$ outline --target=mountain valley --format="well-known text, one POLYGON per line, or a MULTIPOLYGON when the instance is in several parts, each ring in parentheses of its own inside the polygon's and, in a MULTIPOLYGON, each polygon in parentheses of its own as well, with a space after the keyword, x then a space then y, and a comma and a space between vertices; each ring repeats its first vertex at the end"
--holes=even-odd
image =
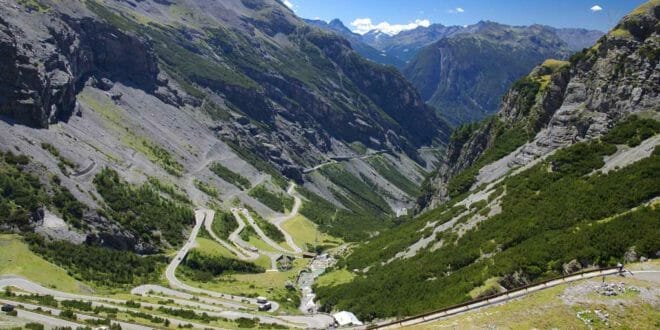
MULTIPOLYGON (((433 24, 391 35, 374 30, 361 36, 339 22, 303 19, 284 2, 277 0, 8 0, 0 2, 0 289, 0 303, 13 310, 0 315, 0 328, 104 328, 113 329, 192 328, 204 329, 259 328, 399 327, 406 318, 421 327, 453 323, 484 327, 494 324, 482 315, 505 314, 498 326, 576 326, 583 317, 561 323, 557 317, 516 324, 521 300, 472 312, 428 322, 415 316, 534 288, 554 279, 605 272, 610 284, 624 267, 649 273, 623 281, 638 291, 622 296, 622 310, 645 314, 639 322, 615 313, 612 303, 605 302, 611 322, 650 328, 658 316, 657 259, 660 255, 660 69, 660 0, 650 0, 625 16, 608 32, 537 25, 515 26, 486 21, 462 27, 433 24)), ((594 319, 603 297, 578 293, 571 283, 518 298, 547 307, 547 316, 574 310, 594 319)), ((599 277, 574 280, 587 291, 599 277)))

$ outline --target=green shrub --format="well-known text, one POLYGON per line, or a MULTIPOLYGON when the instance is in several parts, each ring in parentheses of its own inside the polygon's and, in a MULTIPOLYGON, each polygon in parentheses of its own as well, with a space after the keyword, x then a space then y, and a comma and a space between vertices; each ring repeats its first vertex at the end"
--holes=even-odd
POLYGON ((263 185, 260 185, 253 188, 249 191, 248 195, 254 198, 271 209, 277 212, 283 213, 287 211, 292 209, 295 200, 291 197, 282 193, 276 192, 271 191, 263 185))
POLYGON ((105 210, 108 215, 123 226, 130 229, 139 237, 147 242, 160 244, 161 237, 154 235, 155 232, 160 232, 165 240, 174 246, 182 243, 184 239, 184 230, 194 223, 194 212, 187 206, 181 205, 164 198, 148 185, 136 187, 121 180, 117 172, 106 168, 96 175, 94 182, 98 192, 103 198, 107 206, 105 210))
POLYGON ((660 122, 652 119, 643 119, 637 116, 633 115, 614 127, 603 137, 603 141, 613 144, 625 144, 631 147, 637 146, 643 141, 652 136, 660 132, 660 122))
POLYGON ((203 192, 207 195, 214 198, 218 198, 219 197, 219 193, 217 189, 213 186, 207 183, 197 179, 194 179, 194 184, 199 190, 203 192))
POLYGON ((93 282, 98 285, 110 287, 137 285, 157 281, 167 260, 159 256, 139 256, 131 252, 114 250, 97 246, 77 245, 66 242, 48 242, 35 235, 26 237, 31 250, 53 263, 66 269, 78 279, 93 282))
POLYGON ((183 263, 185 267, 184 271, 188 273, 192 278, 197 280, 206 281, 223 274, 227 272, 238 273, 262 273, 266 271, 263 268, 253 263, 243 261, 235 259, 225 258, 227 257, 209 255, 193 250, 188 253, 183 263))
POLYGON ((210 170, 218 176, 227 182, 234 185, 243 190, 250 189, 251 185, 250 181, 239 174, 232 171, 219 163, 216 162, 211 165, 210 170))
POLYGON ((232 214, 228 212, 216 211, 213 222, 212 227, 213 232, 221 239, 228 239, 231 233, 238 228, 238 224, 236 220, 232 214))
POLYGON ((606 266, 618 263, 632 245, 640 255, 651 255, 660 249, 660 228, 657 224, 660 209, 641 206, 660 194, 660 147, 651 156, 619 170, 601 174, 583 175, 602 165, 602 156, 612 151, 613 146, 602 142, 594 141, 572 146, 530 169, 504 180, 502 185, 506 187, 506 194, 502 196, 502 211, 460 236, 450 230, 441 236, 448 243, 434 251, 422 250, 414 257, 381 265, 381 261, 406 248, 424 234, 418 231, 429 221, 442 222, 449 218, 446 207, 427 212, 405 225, 390 231, 383 232, 380 236, 354 248, 354 252, 337 265, 344 265, 349 269, 371 267, 365 276, 358 276, 351 282, 330 287, 319 287, 315 290, 325 310, 351 310, 364 320, 415 314, 470 300, 469 292, 492 277, 505 277, 515 272, 533 282, 561 275, 561 265, 575 258, 586 264, 606 266), (483 252, 496 251, 495 255, 480 260, 483 252), (557 171, 547 171, 551 163, 557 171), (396 295, 396 301, 386 299, 396 295))

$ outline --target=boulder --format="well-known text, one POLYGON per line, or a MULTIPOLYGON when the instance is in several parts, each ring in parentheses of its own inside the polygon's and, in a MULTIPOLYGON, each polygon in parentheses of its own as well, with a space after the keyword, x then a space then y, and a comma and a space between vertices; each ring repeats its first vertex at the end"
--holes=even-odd
POLYGON ((568 275, 574 273, 579 272, 583 268, 581 263, 578 260, 574 259, 564 264, 563 263, 562 267, 564 274, 568 275))

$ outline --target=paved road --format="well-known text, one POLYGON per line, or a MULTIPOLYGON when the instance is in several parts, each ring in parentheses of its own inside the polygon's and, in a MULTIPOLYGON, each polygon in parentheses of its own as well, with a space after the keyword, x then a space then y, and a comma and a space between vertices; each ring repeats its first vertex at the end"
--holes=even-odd
POLYGON ((244 229, 246 227, 245 223, 239 213, 239 209, 234 208, 230 211, 238 223, 238 227, 230 234, 229 239, 244 255, 248 257, 247 260, 252 260, 257 259, 259 255, 256 248, 241 239, 240 234, 244 229))
POLYGON ((248 210, 243 208, 240 208, 236 210, 241 213, 251 226, 260 238, 264 242, 276 251, 287 254, 293 253, 285 249, 275 242, 263 232, 263 231, 258 225, 248 210))
MULTIPOLYGON (((258 305, 256 299, 244 297, 227 295, 225 294, 199 288, 188 285, 178 280, 175 274, 178 267, 189 251, 191 249, 195 247, 195 240, 202 225, 207 216, 209 216, 209 210, 203 209, 195 211, 196 223, 187 242, 184 245, 178 252, 173 260, 171 261, 166 270, 166 279, 173 288, 195 293, 207 295, 211 297, 226 299, 241 302, 247 302, 254 305, 258 305)), ((279 304, 275 302, 271 302, 272 306, 271 313, 279 309, 279 304)))
POLYGON ((292 237, 282 226, 282 224, 298 215, 302 202, 301 198, 296 194, 295 189, 296 185, 292 182, 287 189, 287 193, 294 198, 294 204, 290 213, 287 215, 280 217, 274 218, 272 222, 283 234, 287 243, 296 254, 300 254, 304 252, 294 241, 292 237))
POLYGON ((53 327, 70 328, 75 329, 79 327, 84 327, 85 325, 78 323, 61 319, 55 317, 33 312, 23 309, 17 309, 17 317, 32 322, 34 322, 53 327))
POLYGON ((210 234, 213 239, 234 254, 240 259, 245 260, 250 259, 250 257, 246 255, 231 244, 228 243, 224 240, 219 238, 215 233, 212 227, 214 219, 215 213, 214 211, 210 210, 206 212, 208 215, 205 220, 205 227, 206 231, 210 234))
MULTIPOLYGON (((28 317, 36 322, 53 326, 70 327, 75 328, 82 326, 82 324, 53 317, 54 316, 59 316, 62 310, 55 308, 41 306, 27 303, 4 299, 0 299, 0 303, 6 304, 21 305, 22 307, 17 309, 19 317, 28 317), (50 312, 53 316, 46 315, 30 312, 39 309, 48 312, 50 312)), ((132 330, 149 330, 153 328, 136 324, 118 321, 113 321, 113 323, 118 323, 123 329, 132 330)), ((75 313, 77 320, 83 321, 88 320, 100 320, 101 318, 79 313, 75 313)))
MULTIPOLYGON (((343 161, 349 161, 355 159, 360 159, 364 160, 384 153, 388 151, 384 150, 380 150, 369 154, 360 156, 346 157, 347 158, 340 160, 343 161)), ((333 159, 331 160, 320 164, 310 168, 304 169, 302 170, 303 174, 307 174, 315 171, 325 166, 338 163, 339 161, 333 159)))

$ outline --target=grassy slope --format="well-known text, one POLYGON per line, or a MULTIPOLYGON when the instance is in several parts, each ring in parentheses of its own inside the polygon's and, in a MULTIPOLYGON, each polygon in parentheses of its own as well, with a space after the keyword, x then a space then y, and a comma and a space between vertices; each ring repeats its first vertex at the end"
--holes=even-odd
MULTIPOLYGON (((475 328, 530 329, 535 328, 548 329, 552 328, 565 329, 578 329, 585 328, 584 323, 576 315, 578 311, 592 310, 592 315, 595 308, 608 313, 610 325, 622 329, 644 329, 657 327, 660 319, 660 311, 640 295, 632 292, 617 296, 609 297, 602 296, 591 293, 587 296, 581 296, 579 300, 585 300, 572 306, 567 304, 561 299, 560 295, 570 292, 574 287, 585 283, 596 285, 600 284, 600 279, 595 280, 588 280, 560 286, 538 292, 514 301, 501 305, 480 309, 434 322, 411 327, 415 329, 426 329, 453 328, 459 326, 463 328, 475 328), (615 300, 620 302, 615 305, 607 304, 615 300), (586 302, 587 298, 591 298, 592 302, 586 302)), ((605 280, 611 283, 625 282, 626 286, 632 285, 644 288, 657 287, 657 283, 638 280, 631 278, 610 277, 605 280)), ((594 326, 601 328, 606 327, 601 323, 595 321, 594 326)))
POLYGON ((355 276, 353 273, 345 269, 340 269, 338 270, 334 270, 323 274, 316 280, 315 284, 319 286, 332 286, 350 282, 355 276))
POLYGON ((327 242, 337 242, 340 240, 330 235, 323 233, 318 230, 318 226, 303 216, 299 215, 282 224, 283 229, 291 235, 296 245, 304 249, 307 244, 312 245, 318 245, 327 242))
POLYGON ((228 258, 233 258, 237 257, 221 245, 214 241, 210 239, 206 238, 198 237, 196 241, 197 245, 194 249, 200 252, 211 255, 220 256, 228 258))
POLYGON ((81 291, 82 284, 67 274, 66 270, 48 262, 33 253, 23 241, 16 235, 0 235, 0 275, 7 275, 9 274, 22 276, 28 279, 45 286, 68 292, 77 293, 81 291))

